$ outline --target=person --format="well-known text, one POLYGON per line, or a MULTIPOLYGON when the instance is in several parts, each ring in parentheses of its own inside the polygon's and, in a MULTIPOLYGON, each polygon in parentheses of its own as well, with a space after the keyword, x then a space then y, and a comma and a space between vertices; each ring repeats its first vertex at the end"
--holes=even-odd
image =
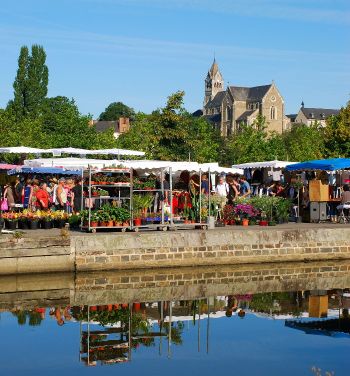
POLYGON ((4 188, 3 197, 3 199, 7 200, 7 208, 9 211, 13 210, 13 209, 15 205, 14 191, 14 187, 11 184, 7 183, 4 188))
POLYGON ((44 182, 43 181, 40 185, 40 186, 36 193, 37 204, 40 209, 43 210, 48 210, 49 206, 49 194, 47 190, 47 184, 44 182))
POLYGON ((39 182, 37 179, 33 179, 32 182, 32 189, 30 198, 29 205, 32 210, 36 210, 39 206, 39 203, 38 205, 36 194, 39 189, 39 182))
POLYGON ((53 205, 55 205, 57 193, 58 181, 56 178, 52 178, 50 181, 50 190, 49 192, 50 196, 50 200, 53 205))
POLYGON ((82 209, 82 182, 81 178, 77 178, 79 179, 76 179, 75 184, 71 191, 72 199, 72 207, 74 212, 79 213, 82 209))
POLYGON ((223 197, 227 197, 229 193, 229 186, 225 181, 224 177, 222 176, 219 177, 219 182, 216 187, 215 190, 215 191, 218 195, 223 197))
POLYGON ((229 205, 233 205, 234 200, 239 196, 239 185, 235 177, 229 176, 227 178, 227 182, 229 186, 229 192, 227 196, 229 205))
POLYGON ((71 213, 72 212, 73 200, 72 189, 74 185, 74 183, 72 179, 67 179, 64 188, 66 192, 67 198, 65 211, 66 209, 67 213, 71 213))
POLYGON ((55 203, 57 211, 58 210, 65 210, 67 201, 67 194, 65 188, 65 179, 60 177, 59 182, 56 192, 56 199, 55 203))
POLYGON ((343 187, 343 191, 341 195, 341 204, 349 203, 350 201, 350 188, 348 184, 345 184, 343 187))
POLYGON ((246 179, 245 176, 241 176, 240 179, 239 184, 240 182, 240 196, 244 198, 249 198, 251 193, 251 189, 249 184, 246 179))
POLYGON ((274 182, 273 183, 268 189, 269 195, 272 196, 281 197, 283 194, 284 190, 282 184, 278 181, 274 182))
POLYGON ((23 184, 22 184, 19 176, 16 176, 14 188, 15 203, 18 204, 22 204, 22 200, 23 184))
POLYGON ((23 207, 24 209, 28 209, 30 206, 31 199, 32 193, 32 183, 30 179, 27 179, 24 188, 22 189, 23 203, 23 207))
POLYGON ((226 317, 232 317, 233 312, 236 312, 238 308, 237 299, 232 295, 228 295, 227 298, 227 304, 226 311, 225 313, 226 317))
POLYGON ((209 183, 208 178, 206 174, 203 174, 202 176, 201 189, 201 193, 207 195, 209 194, 209 183))

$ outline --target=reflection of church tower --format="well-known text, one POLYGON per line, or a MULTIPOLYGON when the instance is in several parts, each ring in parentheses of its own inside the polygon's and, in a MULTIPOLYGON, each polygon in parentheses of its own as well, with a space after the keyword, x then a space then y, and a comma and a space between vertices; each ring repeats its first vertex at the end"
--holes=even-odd
POLYGON ((222 75, 219 70, 218 64, 216 62, 215 57, 213 63, 207 75, 207 76, 205 80, 205 89, 204 106, 211 100, 214 98, 217 93, 224 90, 224 81, 222 75))

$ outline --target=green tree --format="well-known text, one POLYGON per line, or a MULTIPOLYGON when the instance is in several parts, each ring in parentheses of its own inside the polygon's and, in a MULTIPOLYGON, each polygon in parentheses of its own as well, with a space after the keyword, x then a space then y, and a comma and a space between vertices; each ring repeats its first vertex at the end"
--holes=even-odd
POLYGON ((184 92, 178 92, 168 97, 165 107, 157 110, 149 115, 141 114, 137 114, 135 119, 129 132, 121 135, 118 139, 118 146, 126 148, 135 148, 146 152, 146 157, 149 158, 165 160, 188 160, 189 157, 193 160, 200 162, 213 161, 217 160, 220 142, 220 138, 218 134, 208 122, 203 118, 195 118, 183 108, 183 102, 184 92))
POLYGON ((48 89, 48 68, 45 63, 46 63, 46 54, 43 47, 38 45, 33 45, 31 49, 31 55, 29 61, 28 69, 27 90, 28 93, 27 104, 28 111, 30 114, 37 115, 40 111, 41 106, 43 102, 47 95, 48 89))
POLYGON ((46 61, 46 54, 42 46, 33 45, 31 49, 31 55, 29 55, 28 47, 24 46, 21 47, 20 54, 18 61, 18 68, 16 77, 13 85, 14 91, 14 99, 8 103, 8 110, 12 110, 18 119, 31 115, 33 117, 39 114, 43 102, 47 95, 48 79, 48 69, 45 63, 46 61))
POLYGON ((133 120, 135 115, 135 113, 134 109, 129 107, 121 102, 114 102, 110 104, 109 104, 104 111, 100 114, 99 119, 99 120, 106 121, 110 121, 119 120, 120 117, 127 117, 133 120))
POLYGON ((283 137, 287 152, 288 160, 295 161, 303 161, 308 160, 319 159, 323 157, 324 153, 324 138, 322 130, 316 125, 308 126, 304 124, 296 124, 292 126, 290 131, 284 133, 283 137))
POLYGON ((342 108, 337 116, 332 116, 327 119, 326 124, 327 124, 324 130, 326 155, 328 157, 350 157, 350 100, 346 107, 342 108))
POLYGON ((22 46, 20 52, 18 60, 18 67, 16 76, 15 80, 13 84, 14 92, 14 99, 9 102, 8 107, 10 109, 16 114, 17 118, 20 118, 27 115, 28 87, 27 89, 28 81, 29 52, 27 46, 22 46))
POLYGON ((113 135, 113 129, 99 134, 91 124, 91 117, 81 114, 73 99, 61 96, 51 98, 46 98, 43 103, 40 117, 43 128, 48 137, 48 141, 51 147, 73 147, 93 149, 102 148, 111 148, 115 147, 116 141, 113 135))

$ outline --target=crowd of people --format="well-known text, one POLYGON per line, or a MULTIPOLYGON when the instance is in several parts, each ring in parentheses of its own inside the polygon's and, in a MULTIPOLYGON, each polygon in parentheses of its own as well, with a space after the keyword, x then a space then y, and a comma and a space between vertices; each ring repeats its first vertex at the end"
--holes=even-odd
POLYGON ((59 178, 49 178, 45 179, 31 178, 22 179, 18 175, 14 182, 5 184, 2 190, 1 199, 1 211, 11 211, 20 208, 27 209, 32 211, 41 210, 63 210, 69 213, 80 212, 82 208, 82 181, 80 178, 74 179, 67 179, 63 177, 59 178))

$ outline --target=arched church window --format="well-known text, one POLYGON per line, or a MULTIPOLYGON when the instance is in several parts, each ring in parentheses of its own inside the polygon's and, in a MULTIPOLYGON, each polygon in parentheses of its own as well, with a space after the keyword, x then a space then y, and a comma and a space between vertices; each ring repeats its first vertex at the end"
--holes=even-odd
POLYGON ((277 118, 277 110, 273 105, 270 109, 270 119, 272 120, 276 120, 277 118))

